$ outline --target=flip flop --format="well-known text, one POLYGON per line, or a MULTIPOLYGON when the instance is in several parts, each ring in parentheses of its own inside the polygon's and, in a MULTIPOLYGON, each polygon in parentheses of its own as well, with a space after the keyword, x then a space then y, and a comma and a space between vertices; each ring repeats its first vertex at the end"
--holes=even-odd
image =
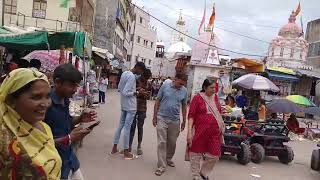
POLYGON ((158 168, 155 172, 155 175, 159 176, 164 175, 162 174, 166 171, 162 168, 158 168))

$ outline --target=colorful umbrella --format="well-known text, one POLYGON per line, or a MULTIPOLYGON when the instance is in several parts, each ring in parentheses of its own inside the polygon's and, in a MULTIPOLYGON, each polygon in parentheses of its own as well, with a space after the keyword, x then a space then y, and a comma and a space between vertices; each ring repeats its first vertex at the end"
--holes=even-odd
POLYGON ((278 92, 279 90, 279 89, 275 84, 265 77, 254 74, 249 74, 242 76, 234 81, 233 80, 232 85, 238 85, 246 89, 259 90, 265 91, 269 91, 278 92))
POLYGON ((50 51, 45 50, 41 51, 34 51, 29 54, 23 58, 30 61, 32 59, 36 59, 40 60, 41 64, 41 69, 39 69, 43 72, 53 72, 54 70, 59 64, 60 50, 52 50, 50 51))
MULTIPOLYGON (((48 50, 45 50, 41 51, 34 51, 29 54, 23 58, 29 61, 32 59, 36 59, 40 60, 41 64, 41 68, 40 71, 45 72, 53 72, 58 65, 59 67, 59 64, 60 50, 54 50, 46 51, 48 50)), ((79 58, 79 66, 78 70, 82 72, 82 59, 79 58)), ((76 58, 76 56, 73 56, 73 64, 75 64, 76 58)), ((64 52, 67 54, 72 53, 69 51, 64 52)))
POLYGON ((299 95, 292 95, 288 96, 285 98, 299 105, 310 106, 315 106, 314 103, 310 102, 309 99, 306 98, 306 97, 299 95))
POLYGON ((275 113, 299 113, 304 111, 297 105, 291 101, 290 101, 286 99, 275 99, 268 103, 267 106, 268 111, 275 113))

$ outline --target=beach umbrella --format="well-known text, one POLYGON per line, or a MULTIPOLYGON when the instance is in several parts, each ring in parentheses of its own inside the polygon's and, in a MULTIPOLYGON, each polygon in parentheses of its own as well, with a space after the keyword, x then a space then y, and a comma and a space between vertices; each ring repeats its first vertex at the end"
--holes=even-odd
POLYGON ((246 89, 257 90, 265 91, 269 91, 278 92, 279 90, 279 88, 272 82, 268 79, 262 76, 254 74, 249 74, 242 76, 234 81, 233 80, 232 85, 237 85, 242 87, 246 89))
POLYGON ((299 107, 299 106, 292 102, 286 99, 274 99, 269 103, 267 104, 267 108, 270 112, 275 113, 298 113, 303 112, 303 109, 299 107))
POLYGON ((315 104, 310 101, 306 97, 299 95, 292 95, 288 96, 285 98, 299 105, 308 106, 315 106, 315 104))
POLYGON ((310 114, 316 116, 320 116, 320 108, 318 107, 309 107, 307 108, 303 111, 307 114, 310 114))

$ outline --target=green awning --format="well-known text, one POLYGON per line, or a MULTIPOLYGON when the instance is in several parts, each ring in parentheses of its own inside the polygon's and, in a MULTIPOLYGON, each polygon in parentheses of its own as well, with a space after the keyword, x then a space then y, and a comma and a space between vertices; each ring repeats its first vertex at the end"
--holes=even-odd
POLYGON ((31 32, 19 34, 0 34, 0 46, 3 46, 7 48, 19 50, 24 50, 28 49, 29 50, 33 50, 48 49, 48 33, 46 32, 38 31, 36 32, 31 32))
POLYGON ((50 33, 48 38, 51 50, 55 50, 60 49, 63 44, 65 48, 72 48, 74 49, 74 53, 79 56, 83 56, 83 51, 85 39, 85 33, 83 32, 57 32, 52 34, 51 35, 50 33))
POLYGON ((15 33, 11 31, 4 27, 0 27, 0 46, 3 46, 7 48, 18 50, 45 50, 49 49, 52 50, 56 50, 60 49, 63 44, 65 48, 73 48, 75 54, 83 58, 86 39, 86 34, 83 32, 61 32, 49 33, 45 31, 38 31, 22 33, 15 33))

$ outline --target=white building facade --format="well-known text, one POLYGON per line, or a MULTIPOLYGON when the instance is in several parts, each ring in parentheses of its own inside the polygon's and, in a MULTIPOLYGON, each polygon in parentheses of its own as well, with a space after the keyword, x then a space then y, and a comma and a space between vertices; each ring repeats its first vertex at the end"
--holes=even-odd
POLYGON ((131 37, 132 48, 131 55, 131 59, 126 62, 126 66, 131 69, 138 61, 143 62, 144 62, 147 68, 151 69, 152 65, 152 61, 155 59, 156 51, 157 33, 155 28, 151 26, 150 21, 150 16, 146 13, 140 9, 136 7, 134 7, 134 17, 132 30, 131 37))
MULTIPOLYGON (((4 18, 3 16, 4 25, 9 26, 17 26, 25 28, 30 27, 44 28, 44 29, 53 31, 74 30, 79 30, 80 28, 79 23, 69 21, 69 10, 70 4, 66 7, 61 7, 61 0, 4 0, 4 18)), ((72 6, 75 6, 75 3, 73 3, 72 6)))

